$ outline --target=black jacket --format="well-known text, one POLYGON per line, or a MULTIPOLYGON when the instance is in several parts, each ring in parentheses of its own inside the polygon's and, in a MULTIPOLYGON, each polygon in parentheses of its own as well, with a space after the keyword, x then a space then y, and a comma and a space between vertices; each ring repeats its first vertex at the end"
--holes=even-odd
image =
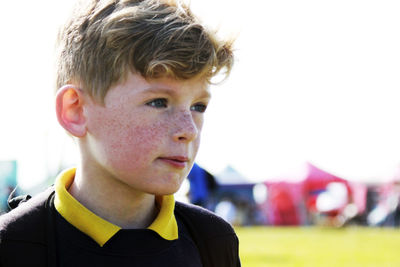
MULTIPOLYGON (((54 217, 56 212, 53 206, 54 194, 54 189, 50 188, 29 200, 20 204, 19 206, 8 213, 0 216, 0 267, 23 266, 56 266, 56 257, 55 222, 54 217)), ((240 266, 240 262, 238 252, 238 239, 232 227, 218 216, 202 208, 192 205, 176 202, 175 210, 175 214, 185 225, 188 229, 200 253, 202 261, 204 267, 236 267, 240 266)))

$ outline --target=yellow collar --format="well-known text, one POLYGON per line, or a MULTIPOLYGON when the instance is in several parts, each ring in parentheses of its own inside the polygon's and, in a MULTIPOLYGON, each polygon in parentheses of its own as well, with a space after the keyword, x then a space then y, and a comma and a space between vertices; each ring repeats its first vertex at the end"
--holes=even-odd
MULTIPOLYGON (((118 232, 121 228, 101 218, 89 210, 76 200, 67 190, 73 182, 76 169, 72 168, 64 171, 56 178, 55 187, 55 198, 54 202, 56 210, 72 225, 96 241, 101 247, 113 236, 118 232)), ((174 213, 175 200, 173 195, 169 195, 156 198, 160 206, 159 214, 152 224, 147 228, 156 232, 163 238, 167 240, 174 240, 178 238, 178 228, 174 213)))

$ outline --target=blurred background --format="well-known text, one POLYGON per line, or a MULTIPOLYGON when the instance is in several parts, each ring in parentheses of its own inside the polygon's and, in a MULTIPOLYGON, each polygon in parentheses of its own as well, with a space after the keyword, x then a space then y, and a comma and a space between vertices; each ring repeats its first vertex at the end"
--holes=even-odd
MULTIPOLYGON (((400 190, 400 107, 399 102, 400 74, 400 4, 396 1, 363 1, 353 0, 323 1, 191 0, 192 9, 211 27, 219 29, 222 36, 236 38, 236 63, 230 78, 212 89, 213 99, 207 112, 197 164, 177 196, 180 200, 193 202, 215 211, 235 225, 328 225, 338 227, 350 224, 398 226, 400 222, 399 208, 400 190)), ((22 0, 2 3, 0 55, 1 84, 0 89, 0 182, 1 210, 6 212, 6 199, 17 184, 17 193, 34 194, 53 183, 55 176, 63 169, 77 163, 77 148, 56 122, 54 111, 54 42, 58 28, 71 8, 71 1, 53 0, 34 1, 22 0)))

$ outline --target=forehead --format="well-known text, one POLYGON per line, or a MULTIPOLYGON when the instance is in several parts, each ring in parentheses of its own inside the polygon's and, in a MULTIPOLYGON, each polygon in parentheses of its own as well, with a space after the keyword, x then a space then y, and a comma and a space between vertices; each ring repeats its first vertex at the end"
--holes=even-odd
POLYGON ((168 78, 160 78, 156 79, 147 79, 148 86, 146 88, 142 88, 141 93, 151 93, 155 92, 155 93, 159 92, 164 93, 175 95, 184 94, 192 94, 197 97, 201 96, 202 97, 211 97, 209 90, 209 84, 206 79, 197 78, 195 79, 180 80, 168 78))
POLYGON ((155 79, 145 78, 139 74, 135 73, 129 73, 123 81, 110 88, 105 100, 115 97, 121 97, 121 94, 126 96, 133 95, 142 95, 162 93, 163 94, 168 94, 174 96, 183 96, 208 98, 211 97, 209 90, 209 84, 206 78, 196 78, 184 80, 180 80, 172 78, 164 77, 155 79))

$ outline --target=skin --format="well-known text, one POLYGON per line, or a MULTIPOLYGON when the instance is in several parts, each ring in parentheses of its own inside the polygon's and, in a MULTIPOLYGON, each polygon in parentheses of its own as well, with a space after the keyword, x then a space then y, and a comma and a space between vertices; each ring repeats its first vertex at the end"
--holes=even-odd
POLYGON ((151 224, 157 214, 155 203, 155 196, 172 194, 176 192, 192 167, 198 150, 205 109, 210 99, 207 83, 203 79, 187 80, 177 80, 166 78, 147 80, 135 73, 129 73, 125 81, 110 88, 104 100, 104 105, 98 103, 74 85, 66 85, 58 91, 56 108, 58 120, 65 129, 77 138, 81 156, 81 160, 69 192, 86 207, 101 217, 124 228, 143 228, 151 224))

